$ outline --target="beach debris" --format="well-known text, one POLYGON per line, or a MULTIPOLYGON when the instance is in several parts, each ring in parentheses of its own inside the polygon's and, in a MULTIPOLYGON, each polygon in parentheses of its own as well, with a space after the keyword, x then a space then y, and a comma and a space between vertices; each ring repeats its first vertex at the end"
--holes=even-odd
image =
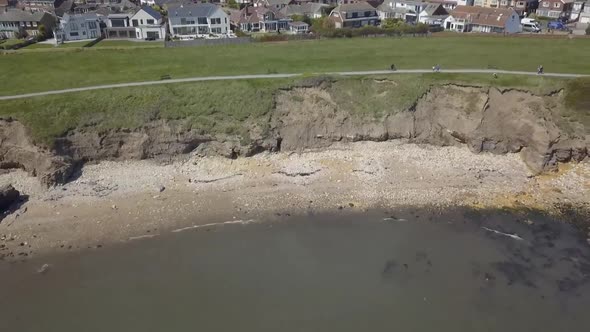
POLYGON ((407 221, 407 219, 399 218, 394 217, 396 216, 392 216, 384 218, 383 217, 383 221, 407 221))
POLYGON ((501 232, 497 230, 491 229, 486 227, 482 227, 482 229, 500 235, 512 238, 516 240, 524 240, 524 239, 516 234, 512 234, 501 232))
POLYGON ((161 192, 162 192, 166 189, 165 186, 159 186, 158 191, 161 192))
POLYGON ((43 264, 37 271, 37 273, 42 274, 46 273, 47 272, 48 272, 51 267, 51 265, 50 265, 46 263, 47 264, 43 264))
POLYGON ((110 207, 114 210, 118 209, 117 208, 117 205, 113 205, 110 207))

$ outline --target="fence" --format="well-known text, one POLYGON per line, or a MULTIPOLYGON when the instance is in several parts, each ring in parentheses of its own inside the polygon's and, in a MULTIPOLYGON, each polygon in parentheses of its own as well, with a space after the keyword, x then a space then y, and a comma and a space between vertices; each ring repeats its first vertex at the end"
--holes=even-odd
POLYGON ((236 38, 211 39, 198 39, 182 41, 165 41, 165 47, 183 47, 204 46, 221 45, 240 44, 251 43, 251 37, 240 37, 236 38))

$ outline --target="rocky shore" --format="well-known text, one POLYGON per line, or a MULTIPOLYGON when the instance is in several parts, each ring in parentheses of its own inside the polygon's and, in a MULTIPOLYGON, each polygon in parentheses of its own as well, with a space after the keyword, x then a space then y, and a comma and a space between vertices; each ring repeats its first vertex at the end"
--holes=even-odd
POLYGON ((86 165, 66 184, 49 188, 21 169, 0 175, 0 185, 11 184, 28 200, 0 222, 0 258, 7 260, 20 260, 49 253, 98 248, 204 225, 260 221, 280 217, 331 212, 337 213, 360 212, 375 209, 392 210, 408 206, 439 208, 454 206, 467 206, 477 208, 516 208, 535 209, 558 214, 565 209, 590 210, 590 165, 587 161, 562 165, 559 171, 536 176, 518 154, 497 155, 489 153, 474 154, 465 146, 436 147, 398 140, 385 142, 336 143, 328 149, 293 152, 261 153, 249 158, 204 157, 195 152, 180 160, 165 163, 155 160, 125 161, 107 161, 86 165))

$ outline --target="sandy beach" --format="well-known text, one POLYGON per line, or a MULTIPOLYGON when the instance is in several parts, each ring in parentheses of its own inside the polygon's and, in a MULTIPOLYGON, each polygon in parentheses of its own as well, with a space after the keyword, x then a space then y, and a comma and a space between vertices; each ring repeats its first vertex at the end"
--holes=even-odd
POLYGON ((49 253, 95 248, 147 238, 204 225, 261 221, 283 216, 328 213, 360 212, 375 209, 392 210, 408 206, 441 208, 459 206, 482 208, 510 207, 538 209, 555 213, 559 204, 589 209, 590 185, 590 164, 586 162, 562 165, 559 172, 533 176, 518 154, 497 155, 485 153, 474 154, 466 147, 437 147, 396 142, 361 142, 335 145, 328 149, 295 153, 264 153, 248 158, 201 157, 193 155, 174 161, 151 160, 101 163, 85 166, 77 177, 66 185, 46 188, 36 179, 19 170, 0 175, 0 184, 11 184, 24 195, 28 195, 28 201, 0 223, 0 244, 5 245, 0 252, 7 260, 24 259, 49 253))

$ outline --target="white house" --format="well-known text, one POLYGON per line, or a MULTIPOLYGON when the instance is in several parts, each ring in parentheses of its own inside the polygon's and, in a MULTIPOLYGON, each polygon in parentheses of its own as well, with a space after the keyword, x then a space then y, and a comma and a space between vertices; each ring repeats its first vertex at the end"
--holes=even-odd
POLYGON ((163 20, 161 15, 159 12, 148 6, 144 6, 139 10, 130 18, 131 24, 135 29, 137 39, 164 39, 166 35, 166 24, 163 24, 163 20))
POLYGON ((194 38, 207 37, 212 35, 220 37, 225 36, 230 32, 230 20, 227 14, 217 5, 209 3, 200 3, 198 4, 182 4, 168 5, 168 17, 170 30, 172 37, 183 38, 194 38))
POLYGON ((444 22, 444 29, 457 32, 501 33, 517 33, 522 31, 519 16, 513 8, 492 8, 465 6, 458 6, 451 11, 449 16, 444 22))
POLYGON ((418 18, 418 14, 429 4, 423 1, 403 0, 385 0, 381 5, 377 7, 377 10, 380 20, 391 19, 401 19, 407 22, 412 23, 417 22, 418 18))
POLYGON ((101 37, 101 19, 97 14, 93 13, 87 14, 76 14, 72 15, 68 14, 64 14, 59 24, 59 28, 54 32, 54 36, 57 43, 61 43, 65 41, 70 41, 91 39, 95 39, 101 37))
POLYGON ((307 33, 309 29, 309 25, 307 23, 298 21, 294 21, 296 22, 290 22, 289 25, 289 29, 291 33, 296 34, 303 34, 307 33))
POLYGON ((582 23, 586 23, 586 24, 590 23, 590 4, 586 4, 582 9, 582 11, 579 16, 579 22, 582 23))
POLYGON ((442 26, 445 20, 449 15, 448 11, 444 8, 442 4, 433 3, 428 5, 418 14, 418 21, 421 23, 431 25, 442 26))

